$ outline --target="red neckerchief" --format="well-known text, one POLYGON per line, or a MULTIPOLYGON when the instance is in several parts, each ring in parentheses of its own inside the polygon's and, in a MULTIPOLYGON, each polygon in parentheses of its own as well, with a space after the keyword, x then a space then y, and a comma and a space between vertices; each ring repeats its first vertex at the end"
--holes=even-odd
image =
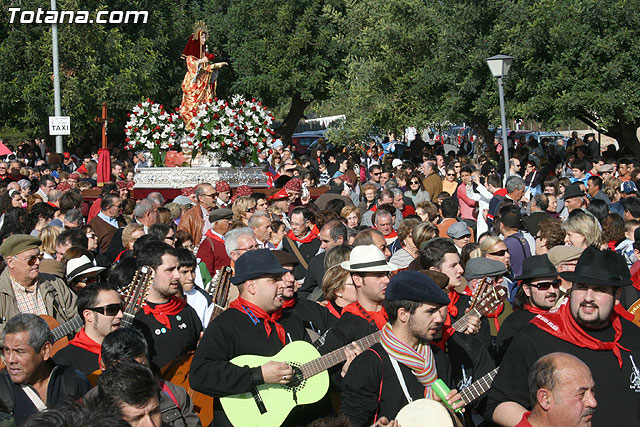
POLYGON ((614 308, 615 312, 620 316, 629 321, 633 322, 635 318, 635 316, 629 312, 618 302, 616 302, 614 308))
POLYGON ((292 299, 287 299, 283 301, 282 306, 283 309, 287 309, 291 308, 295 306, 297 301, 296 300, 295 298, 290 298, 292 299))
MULTIPOLYGON (((454 290, 449 290, 448 295, 450 302, 448 305, 447 312, 447 318, 450 315, 455 318, 458 314, 458 308, 455 304, 459 301, 460 294, 454 290)), ((451 322, 449 319, 449 324, 451 324, 451 322)))
POLYGON ((494 324, 496 328, 496 331, 499 331, 500 327, 500 323, 498 317, 503 311, 504 309, 504 302, 501 302, 496 308, 493 312, 485 314, 487 318, 494 318, 494 324))
POLYGON ((88 336, 85 331, 84 326, 75 336, 69 343, 70 344, 75 346, 86 350, 99 356, 98 360, 98 364, 100 365, 101 359, 101 344, 99 344, 88 336))
POLYGON ((125 249, 119 253, 115 259, 114 262, 115 263, 119 262, 121 257, 124 253, 128 251, 129 250, 125 249))
POLYGON ((632 275, 631 279, 632 281, 633 286, 639 291, 640 291, 640 269, 636 274, 632 275))
POLYGON ((619 341, 622 335, 622 328, 619 316, 615 308, 611 315, 610 320, 615 332, 615 337, 613 342, 602 342, 589 335, 577 324, 570 311, 569 306, 566 299, 557 311, 537 315, 531 322, 544 331, 558 338, 582 348, 587 348, 593 350, 612 350, 619 363, 622 368, 622 359, 620 350, 630 351, 620 345, 619 341))
POLYGON ((392 230, 389 234, 384 236, 385 239, 389 239, 391 238, 398 237, 396 230, 392 230))
POLYGON ((59 207, 53 203, 51 202, 45 202, 49 205, 57 210, 59 209, 59 207))
POLYGON ((370 211, 375 212, 376 212, 378 208, 377 204, 373 204, 375 205, 369 209, 370 211))
POLYGON ((182 299, 175 296, 172 296, 168 302, 163 304, 158 304, 153 308, 147 304, 143 308, 145 314, 147 315, 152 314, 156 320, 167 328, 171 329, 170 321, 168 316, 173 316, 178 314, 186 305, 186 301, 182 299))
POLYGON ((359 317, 366 319, 370 325, 375 326, 380 330, 387 323, 388 317, 384 308, 384 307, 379 311, 367 311, 357 302, 355 302, 350 304, 343 308, 342 314, 347 313, 347 312, 359 317))
POLYGON ((447 313, 445 321, 443 325, 443 334, 441 339, 432 341, 432 343, 439 347, 443 351, 445 351, 445 346, 448 339, 452 336, 455 331, 452 326, 452 317, 456 317, 459 311, 457 306, 455 304, 458 302, 460 295, 457 291, 453 290, 448 291, 448 295, 450 302, 447 307, 447 313))
POLYGON ((247 314, 251 318, 255 317, 263 320, 266 333, 269 338, 272 330, 271 324, 275 325, 276 332, 283 345, 285 344, 285 338, 286 334, 283 326, 276 322, 282 317, 282 312, 281 308, 270 315, 264 310, 258 306, 247 301, 240 297, 239 297, 230 303, 229 308, 236 309, 247 314))
POLYGON ((205 236, 210 238, 223 244, 225 244, 225 241, 218 236, 219 235, 214 234, 212 229, 209 229, 205 234, 205 236))
POLYGON ((288 236, 291 240, 299 242, 304 244, 305 243, 309 243, 319 237, 311 230, 305 237, 301 239, 297 237, 294 235, 292 230, 289 230, 288 234, 287 232, 287 238, 288 236))
POLYGON ((320 302, 320 304, 329 310, 331 314, 335 316, 336 318, 340 318, 341 314, 336 308, 329 300, 325 300, 325 301, 320 302))
POLYGON ((524 304, 523 307, 523 309, 532 313, 536 315, 540 314, 544 314, 548 312, 548 310, 545 310, 531 304, 524 304))

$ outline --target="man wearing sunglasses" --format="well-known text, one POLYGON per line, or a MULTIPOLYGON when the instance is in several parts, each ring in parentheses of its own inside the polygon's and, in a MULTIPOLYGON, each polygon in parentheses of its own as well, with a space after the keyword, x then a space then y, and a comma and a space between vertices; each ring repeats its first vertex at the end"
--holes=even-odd
POLYGON ((52 275, 38 272, 42 255, 38 247, 42 244, 40 239, 29 235, 21 234, 16 234, 6 239, 0 246, 0 254, 8 265, 0 275, 0 335, 2 333, 7 321, 19 313, 29 313, 39 315, 49 315, 55 318, 58 322, 63 323, 75 316, 76 312, 76 297, 65 284, 63 280, 52 275))
POLYGON ((78 301, 78 311, 83 318, 84 326, 69 343, 69 345, 57 352, 54 357, 54 361, 59 364, 71 366, 87 375, 100 368, 99 361, 101 345, 106 335, 119 328, 123 315, 123 303, 120 295, 110 284, 102 282, 89 284, 79 292, 78 301))
POLYGON ((505 319, 497 335, 496 346, 496 352, 499 362, 503 357, 516 334, 538 314, 546 312, 554 307, 560 296, 560 282, 556 268, 545 254, 530 257, 524 260, 522 274, 514 279, 519 283, 516 293, 514 306, 516 310, 505 319))

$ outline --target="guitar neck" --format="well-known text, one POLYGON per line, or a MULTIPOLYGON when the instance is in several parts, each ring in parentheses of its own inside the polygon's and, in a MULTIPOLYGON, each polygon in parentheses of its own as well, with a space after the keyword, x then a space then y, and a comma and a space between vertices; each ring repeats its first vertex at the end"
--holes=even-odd
POLYGON ((80 315, 76 315, 70 320, 51 330, 51 339, 52 343, 56 342, 65 336, 78 330, 83 326, 83 320, 80 315))
POLYGON ((491 385, 499 369, 499 366, 485 375, 480 379, 476 381, 469 386, 460 391, 460 394, 466 406, 487 392, 491 385))
POLYGON ((128 311, 123 312, 123 316, 122 318, 120 327, 123 328, 129 328, 132 326, 134 318, 135 318, 135 313, 131 313, 127 310, 128 311))
MULTIPOLYGON (((352 344, 342 347, 316 359, 302 365, 300 368, 305 378, 309 378, 346 360, 345 349, 351 345, 352 344)), ((357 346, 358 345, 364 350, 365 350, 380 341, 381 332, 377 331, 356 341, 357 346)))
POLYGON ((468 313, 466 313, 452 325, 452 328, 457 332, 463 332, 467 329, 468 323, 468 319, 470 315, 475 315, 473 316, 481 317, 481 315, 476 308, 472 308, 468 313))

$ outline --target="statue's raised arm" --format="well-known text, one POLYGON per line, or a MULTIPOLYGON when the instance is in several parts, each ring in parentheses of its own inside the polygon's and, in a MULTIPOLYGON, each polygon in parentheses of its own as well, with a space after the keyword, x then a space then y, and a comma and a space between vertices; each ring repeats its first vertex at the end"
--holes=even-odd
POLYGON ((181 56, 186 62, 187 70, 182 85, 183 96, 180 111, 183 119, 187 128, 192 128, 191 123, 198 105, 212 101, 215 96, 218 72, 217 70, 228 64, 225 62, 212 62, 215 56, 207 52, 206 42, 208 31, 206 25, 203 21, 198 21, 195 25, 194 29, 181 56))

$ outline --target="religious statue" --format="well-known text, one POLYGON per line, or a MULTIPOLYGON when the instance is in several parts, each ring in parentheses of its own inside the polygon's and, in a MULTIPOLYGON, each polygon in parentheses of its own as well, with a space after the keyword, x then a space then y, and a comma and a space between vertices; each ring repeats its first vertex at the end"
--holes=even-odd
POLYGON ((195 25, 194 29, 181 56, 186 60, 187 71, 182 84, 183 96, 180 111, 186 127, 191 130, 192 126, 191 123, 198 105, 212 101, 215 96, 218 73, 217 70, 228 64, 225 62, 211 62, 216 56, 207 52, 206 39, 208 32, 206 25, 203 21, 198 21, 195 25))

